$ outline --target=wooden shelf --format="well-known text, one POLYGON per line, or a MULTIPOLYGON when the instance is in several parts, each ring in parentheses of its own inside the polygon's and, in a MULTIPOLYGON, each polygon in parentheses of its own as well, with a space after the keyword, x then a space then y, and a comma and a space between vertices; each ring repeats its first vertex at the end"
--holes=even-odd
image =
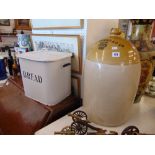
POLYGON ((16 37, 17 33, 0 33, 0 37, 13 37, 11 36, 16 37))

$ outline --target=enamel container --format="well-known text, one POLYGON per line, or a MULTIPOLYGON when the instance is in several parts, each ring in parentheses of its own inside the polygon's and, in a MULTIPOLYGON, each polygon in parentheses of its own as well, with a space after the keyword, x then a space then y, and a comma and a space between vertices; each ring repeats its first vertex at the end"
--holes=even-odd
POLYGON ((28 97, 40 102, 40 103, 51 106, 61 102, 63 100, 71 94, 71 58, 72 54, 70 53, 65 52, 47 51, 32 51, 34 52, 29 52, 21 54, 18 55, 21 69, 22 80, 23 82, 25 95, 28 97))

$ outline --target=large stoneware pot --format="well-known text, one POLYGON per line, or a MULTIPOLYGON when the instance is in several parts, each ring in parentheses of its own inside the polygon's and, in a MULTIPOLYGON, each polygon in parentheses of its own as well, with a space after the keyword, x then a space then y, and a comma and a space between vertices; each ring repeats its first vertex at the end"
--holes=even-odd
POLYGON ((88 51, 85 65, 84 78, 84 102, 83 100, 84 107, 88 115, 89 120, 100 125, 111 126, 116 126, 121 124, 126 121, 129 111, 131 108, 137 91, 140 75, 141 68, 139 55, 135 47, 128 41, 120 37, 122 33, 117 29, 112 29, 110 36, 97 42, 92 48, 88 51))

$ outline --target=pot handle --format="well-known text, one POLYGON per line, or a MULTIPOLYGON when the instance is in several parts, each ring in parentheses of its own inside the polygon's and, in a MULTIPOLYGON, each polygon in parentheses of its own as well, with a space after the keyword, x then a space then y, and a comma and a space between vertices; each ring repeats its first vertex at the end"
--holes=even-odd
POLYGON ((63 65, 63 69, 64 68, 71 65, 71 63, 67 63, 63 65))

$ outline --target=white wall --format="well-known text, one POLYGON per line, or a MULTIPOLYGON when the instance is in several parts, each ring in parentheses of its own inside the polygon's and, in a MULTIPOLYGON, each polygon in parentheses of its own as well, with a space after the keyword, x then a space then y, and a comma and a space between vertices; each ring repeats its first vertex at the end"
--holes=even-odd
MULTIPOLYGON (((87 52, 92 45, 101 39, 106 38, 104 37, 109 36, 111 28, 117 28, 119 23, 119 20, 117 19, 88 19, 87 22, 87 29, 86 46, 86 51, 85 49, 83 56, 84 54, 83 61, 83 70, 84 68, 84 64, 86 57, 87 52)), ((83 98, 83 87, 84 77, 82 74, 81 83, 81 94, 83 98)))
MULTIPOLYGON (((83 66, 83 72, 84 70, 84 64, 86 57, 87 50, 89 46, 91 46, 96 42, 101 39, 109 35, 111 28, 116 27, 118 27, 118 20, 98 19, 87 19, 89 20, 84 20, 84 25, 83 29, 68 29, 50 30, 32 30, 32 33, 35 34, 65 34, 76 35, 80 35, 82 40, 82 44, 83 66)), ((83 74, 81 75, 76 74, 76 76, 80 77, 81 79, 81 95, 83 98, 83 74)))
POLYGON ((118 19, 90 19, 88 20, 87 35, 87 48, 88 48, 96 42, 101 39, 107 36, 109 36, 109 35, 111 28, 115 28, 118 27, 119 21, 118 19))
MULTIPOLYGON (((32 34, 61 34, 76 35, 80 35, 82 40, 82 57, 85 57, 86 51, 86 43, 87 27, 87 20, 84 20, 84 25, 82 29, 61 29, 53 30, 55 29, 47 30, 32 30, 32 34)), ((80 75, 75 73, 71 74, 74 75, 80 78, 81 80, 82 83, 82 75, 80 75)), ((81 86, 82 88, 82 85, 81 86)), ((81 90, 82 92, 82 89, 81 90)))

